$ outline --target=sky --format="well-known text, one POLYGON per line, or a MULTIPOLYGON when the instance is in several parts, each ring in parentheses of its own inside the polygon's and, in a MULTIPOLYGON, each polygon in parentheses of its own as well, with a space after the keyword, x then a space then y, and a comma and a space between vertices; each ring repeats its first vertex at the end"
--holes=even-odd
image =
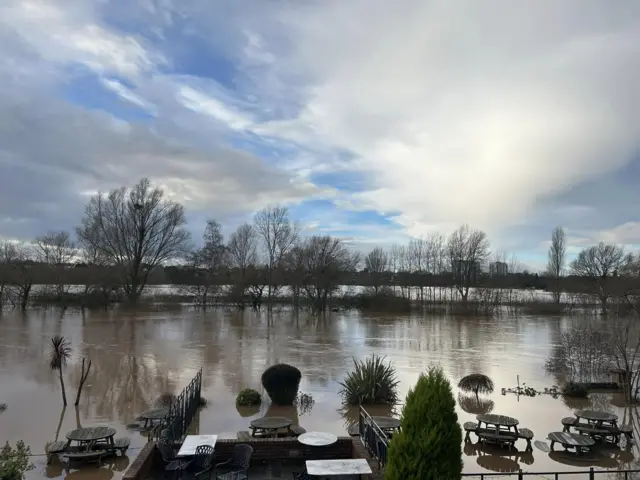
POLYGON ((79 222, 88 198, 94 193, 132 184, 147 176, 185 206, 192 236, 199 238, 209 217, 221 221, 227 234, 265 205, 285 204, 306 233, 341 236, 363 251, 438 232, 446 235, 463 222, 488 233, 493 249, 516 254, 524 265, 543 266, 552 229, 558 224, 566 228, 570 254, 601 240, 640 249, 640 2, 587 0, 483 0, 143 0, 1 0, 0 15, 0 237, 26 240, 53 230, 72 230, 79 222))

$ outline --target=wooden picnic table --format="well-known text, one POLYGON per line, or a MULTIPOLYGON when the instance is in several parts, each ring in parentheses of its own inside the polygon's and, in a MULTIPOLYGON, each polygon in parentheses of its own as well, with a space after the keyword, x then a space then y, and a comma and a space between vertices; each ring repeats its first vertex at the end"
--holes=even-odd
POLYGON ((494 414, 485 414, 476 416, 478 423, 476 434, 480 440, 500 444, 506 445, 510 448, 514 445, 518 438, 518 431, 517 426, 520 422, 512 417, 494 414), (487 428, 482 428, 483 422, 487 428))
POLYGON ((262 433, 269 435, 277 436, 278 430, 286 427, 289 433, 294 434, 291 430, 292 421, 289 418, 273 416, 274 417, 264 417, 250 421, 250 428, 252 431, 252 436, 256 436, 262 433))
POLYGON ((371 417, 381 430, 395 430, 400 429, 401 423, 399 418, 384 416, 374 416, 371 417))
POLYGON ((144 425, 143 428, 147 428, 150 422, 152 425, 154 422, 162 419, 168 414, 169 410, 168 408, 159 408, 161 409, 156 409, 145 412, 140 415, 139 419, 144 421, 144 425))
POLYGON ((618 416, 612 413, 607 412, 603 411, 585 410, 580 410, 575 413, 576 418, 580 421, 580 419, 584 419, 591 423, 598 425, 606 424, 610 424, 612 426, 617 427, 618 416))
POLYGON ((579 455, 584 450, 588 450, 596 443, 590 436, 564 432, 552 432, 548 434, 549 441, 551 441, 550 448, 553 452, 554 443, 560 443, 565 449, 574 448, 579 455))
POLYGON ((70 441, 76 441, 82 444, 92 444, 99 440, 106 440, 113 445, 113 438, 117 432, 114 428, 106 426, 98 426, 96 427, 91 427, 79 428, 71 431, 66 434, 66 438, 70 441))
POLYGON ((116 449, 114 438, 116 431, 114 428, 105 426, 91 427, 79 428, 71 431, 66 434, 68 441, 64 449, 64 454, 70 461, 74 460, 83 461, 92 461, 99 460, 104 456, 115 453, 116 449), (75 448, 70 445, 74 441, 78 442, 78 447, 75 448), (107 442, 100 442, 105 439, 107 442))

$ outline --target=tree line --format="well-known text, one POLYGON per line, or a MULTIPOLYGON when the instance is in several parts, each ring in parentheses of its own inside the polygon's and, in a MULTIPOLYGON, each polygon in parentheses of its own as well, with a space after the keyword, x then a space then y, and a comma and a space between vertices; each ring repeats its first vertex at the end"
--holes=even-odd
POLYGON ((613 295, 633 294, 640 267, 639 257, 617 246, 603 243, 583 249, 572 263, 566 263, 566 235, 560 226, 553 231, 547 270, 541 275, 520 271, 517 260, 502 253, 492 253, 487 234, 464 224, 447 237, 439 234, 413 239, 406 245, 396 245, 387 250, 377 247, 364 256, 350 248, 346 240, 326 235, 303 236, 298 224, 290 219, 287 207, 271 206, 257 212, 252 222, 240 225, 225 239, 219 222, 213 219, 207 222, 201 247, 195 247, 186 228, 185 207, 165 196, 163 190, 144 179, 131 188, 122 187, 90 198, 74 237, 68 232, 50 232, 30 242, 0 242, 0 302, 24 308, 28 305, 34 285, 41 284, 47 287, 37 295, 59 300, 70 297, 70 285, 82 285, 84 290, 73 294, 108 302, 118 298, 136 304, 149 284, 168 283, 181 285, 184 292, 203 305, 216 302, 222 294, 226 302, 241 308, 251 306, 258 309, 264 300, 269 306, 286 291, 294 306, 305 304, 315 311, 324 311, 341 285, 362 285, 372 297, 394 296, 424 302, 435 301, 435 288, 446 288, 460 302, 478 301, 477 294, 487 295, 484 290, 533 288, 549 290, 558 305, 566 293, 583 293, 596 297, 604 310, 613 295), (493 275, 484 274, 490 262, 507 266, 508 273, 502 270, 493 275))

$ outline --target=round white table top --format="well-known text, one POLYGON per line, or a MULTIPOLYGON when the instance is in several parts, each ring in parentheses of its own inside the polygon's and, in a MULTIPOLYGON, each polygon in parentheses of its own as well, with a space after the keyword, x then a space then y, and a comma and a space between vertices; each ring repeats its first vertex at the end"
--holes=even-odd
POLYGON ((303 444, 311 446, 323 446, 330 445, 337 442, 337 436, 333 434, 325 432, 308 432, 298 436, 298 441, 303 444))

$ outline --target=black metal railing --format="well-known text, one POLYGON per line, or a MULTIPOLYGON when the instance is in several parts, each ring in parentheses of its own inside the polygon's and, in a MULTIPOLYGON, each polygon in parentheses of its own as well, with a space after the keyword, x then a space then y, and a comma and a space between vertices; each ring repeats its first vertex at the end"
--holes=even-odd
POLYGON ((184 436, 199 408, 201 404, 202 370, 201 368, 195 376, 172 403, 166 416, 148 432, 148 441, 159 441, 162 431, 168 430, 170 437, 173 441, 179 441, 184 436))
POLYGON ((481 480, 487 480, 500 477, 515 477, 519 480, 529 477, 545 478, 551 480, 562 480, 571 476, 580 475, 580 479, 598 480, 601 479, 614 478, 622 480, 635 480, 640 478, 640 470, 595 470, 592 466, 589 470, 554 472, 525 472, 520 470, 516 472, 500 473, 463 473, 461 477, 475 478, 481 480))
POLYGON ((361 405, 359 413, 359 433, 360 439, 371 457, 377 460, 381 469, 386 465, 389 438, 376 423, 361 405))

